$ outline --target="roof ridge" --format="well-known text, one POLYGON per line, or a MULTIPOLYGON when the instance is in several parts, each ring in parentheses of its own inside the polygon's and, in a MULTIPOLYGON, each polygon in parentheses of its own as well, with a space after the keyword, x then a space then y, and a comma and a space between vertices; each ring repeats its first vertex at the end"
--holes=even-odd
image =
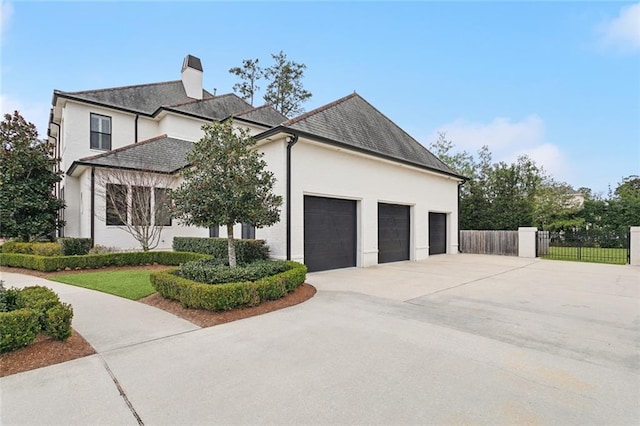
POLYGON ((291 125, 308 118, 314 115, 336 106, 356 96, 362 98, 354 91, 353 93, 346 96, 330 103, 310 111, 303 114, 299 116, 289 120, 282 123, 283 126, 287 126, 291 125))
POLYGON ((163 134, 158 136, 128 145, 96 155, 82 158, 79 159, 79 161, 83 161, 92 160, 104 157, 131 149, 135 147, 150 143, 159 140, 163 139, 168 138, 167 134, 163 134))
POLYGON ((164 104, 160 106, 162 107, 178 107, 187 105, 200 102, 212 100, 220 98, 225 97, 231 94, 231 93, 227 94, 219 95, 215 96, 211 96, 201 99, 192 99, 185 101, 173 104, 164 104))
POLYGON ((170 80, 172 81, 167 81, 151 83, 123 86, 114 87, 101 89, 88 90, 73 92, 60 92, 67 94, 75 95, 100 92, 119 90, 127 89, 132 88, 144 87, 157 85, 161 85, 181 82, 181 80, 170 80))
POLYGON ((264 105, 257 107, 253 107, 252 105, 252 108, 245 110, 235 114, 231 114, 234 116, 239 116, 247 114, 250 112, 253 112, 257 110, 262 109, 266 107, 271 106, 270 104, 264 104, 264 105))

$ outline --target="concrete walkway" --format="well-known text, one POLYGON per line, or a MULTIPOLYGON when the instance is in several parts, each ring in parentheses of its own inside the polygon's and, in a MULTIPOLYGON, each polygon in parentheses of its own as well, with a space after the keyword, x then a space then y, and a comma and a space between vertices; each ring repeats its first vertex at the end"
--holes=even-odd
POLYGON ((6 287, 22 287, 34 285, 49 287, 59 295, 61 300, 72 305, 74 310, 73 327, 100 353, 199 329, 196 325, 164 311, 138 302, 96 291, 51 281, 41 278, 25 275, 3 272, 2 277, 6 287))
MULTIPOLYGON (((367 269, 353 269, 309 274, 307 281, 319 288, 315 297, 303 304, 256 317, 204 329, 183 330, 176 321, 166 321, 171 330, 138 330, 136 339, 110 337, 101 354, 0 379, 0 423, 5 424, 382 424, 596 424, 637 425, 640 418, 640 268, 485 256, 436 256, 426 261, 389 264, 367 269)), ((94 312, 96 327, 109 322, 113 312, 81 308, 82 303, 95 299, 64 294, 65 301, 74 296, 80 329, 80 317, 94 312)))

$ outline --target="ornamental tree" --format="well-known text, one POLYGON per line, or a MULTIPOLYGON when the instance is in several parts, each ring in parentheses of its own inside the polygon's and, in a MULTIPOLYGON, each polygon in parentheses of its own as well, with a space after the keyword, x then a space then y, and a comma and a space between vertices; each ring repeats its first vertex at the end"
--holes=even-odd
POLYGON ((175 203, 174 217, 182 220, 185 224, 203 227, 227 226, 229 267, 236 267, 236 260, 233 228, 236 223, 249 223, 259 228, 279 222, 282 197, 273 194, 273 187, 276 180, 272 172, 266 170, 266 163, 262 158, 263 154, 254 149, 256 144, 246 129, 234 128, 231 119, 223 122, 215 122, 202 126, 205 134, 195 145, 186 158, 190 166, 179 172, 185 181, 169 194, 175 203))
POLYGON ((64 207, 64 201, 57 198, 54 194, 54 185, 61 180, 61 172, 56 170, 58 159, 52 157, 54 147, 46 141, 38 139, 38 134, 34 124, 26 121, 17 110, 12 114, 5 114, 4 119, 0 124, 0 136, 2 144, 2 155, 0 163, 0 233, 3 238, 19 238, 27 241, 50 236, 64 224, 59 219, 58 211, 64 207))

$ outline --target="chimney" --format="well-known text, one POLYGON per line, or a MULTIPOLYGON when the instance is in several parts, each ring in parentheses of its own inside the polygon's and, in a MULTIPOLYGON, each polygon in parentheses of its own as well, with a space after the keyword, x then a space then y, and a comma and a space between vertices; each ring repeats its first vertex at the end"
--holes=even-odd
POLYGON ((203 68, 200 59, 191 55, 187 55, 184 60, 182 68, 182 81, 186 94, 190 98, 202 100, 203 96, 203 86, 202 82, 203 78, 203 68))

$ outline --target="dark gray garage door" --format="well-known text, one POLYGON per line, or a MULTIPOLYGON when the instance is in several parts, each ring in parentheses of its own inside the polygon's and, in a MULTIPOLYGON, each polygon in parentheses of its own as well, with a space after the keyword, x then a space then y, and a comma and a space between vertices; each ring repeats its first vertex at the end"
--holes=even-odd
POLYGON ((409 206, 380 203, 378 205, 378 263, 382 263, 406 260, 409 260, 410 240, 410 210, 409 206))
POLYGON ((446 253, 446 214, 442 213, 429 213, 429 254, 432 255, 446 253))
POLYGON ((320 197, 304 196, 304 259, 309 272, 356 266, 356 201, 320 197))

